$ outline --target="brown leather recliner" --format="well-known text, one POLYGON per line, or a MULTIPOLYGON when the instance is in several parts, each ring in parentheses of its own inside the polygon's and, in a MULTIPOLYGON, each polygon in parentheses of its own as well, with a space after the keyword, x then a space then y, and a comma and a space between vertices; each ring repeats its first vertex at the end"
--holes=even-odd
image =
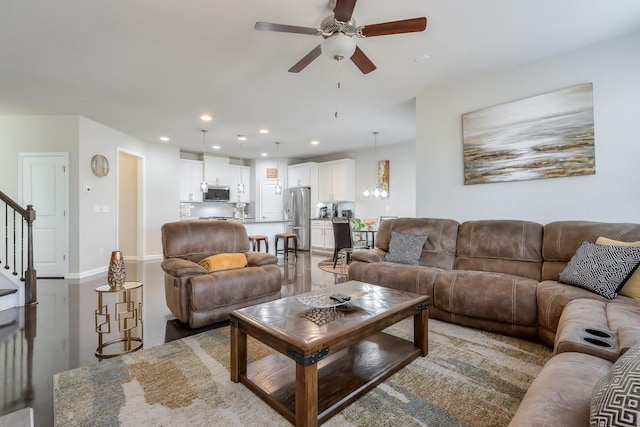
POLYGON ((165 275, 165 293, 167 306, 181 322, 188 323, 191 328, 196 328, 226 320, 230 312, 237 309, 281 298, 281 272, 277 264, 277 258, 271 254, 250 251, 250 244, 244 224, 231 221, 217 220, 191 220, 164 224, 161 229, 161 234, 164 259, 161 265, 165 275), (245 253, 248 263, 246 267, 224 271, 210 272, 198 264, 205 257, 222 253, 245 253))

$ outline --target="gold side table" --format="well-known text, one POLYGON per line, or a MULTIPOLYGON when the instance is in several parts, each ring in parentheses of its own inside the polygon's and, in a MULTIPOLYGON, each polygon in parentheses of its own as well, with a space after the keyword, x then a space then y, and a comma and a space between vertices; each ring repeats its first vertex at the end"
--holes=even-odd
POLYGON ((143 324, 142 317, 143 295, 143 283, 136 281, 128 281, 118 288, 113 288, 108 285, 99 286, 95 290, 98 295, 98 307, 95 311, 95 329, 98 336, 98 345, 94 354, 100 360, 110 358, 139 350, 143 345, 143 324))

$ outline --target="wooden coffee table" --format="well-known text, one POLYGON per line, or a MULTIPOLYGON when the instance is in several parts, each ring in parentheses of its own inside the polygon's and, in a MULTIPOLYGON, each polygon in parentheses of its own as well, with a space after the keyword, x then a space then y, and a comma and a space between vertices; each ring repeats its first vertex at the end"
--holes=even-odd
POLYGON ((312 426, 321 424, 419 356, 426 356, 428 352, 428 297, 355 281, 351 281, 328 288, 322 292, 313 292, 269 302, 231 312, 231 380, 243 384, 296 426, 312 426), (314 308, 300 302, 299 298, 319 294, 352 294, 358 292, 365 292, 346 306, 331 308, 314 308), (247 365, 247 335, 273 348, 277 353, 247 365), (412 342, 381 332, 383 329, 413 315, 414 338, 412 342))

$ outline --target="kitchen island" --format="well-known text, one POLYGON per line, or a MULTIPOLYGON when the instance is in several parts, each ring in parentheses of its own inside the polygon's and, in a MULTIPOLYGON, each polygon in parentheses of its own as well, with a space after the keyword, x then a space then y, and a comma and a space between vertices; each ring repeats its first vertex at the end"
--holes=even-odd
POLYGON ((267 236, 270 250, 271 253, 275 253, 275 235, 279 233, 287 232, 287 226, 292 223, 289 221, 258 221, 255 219, 248 218, 242 221, 238 220, 235 220, 243 223, 248 235, 263 235, 267 236))

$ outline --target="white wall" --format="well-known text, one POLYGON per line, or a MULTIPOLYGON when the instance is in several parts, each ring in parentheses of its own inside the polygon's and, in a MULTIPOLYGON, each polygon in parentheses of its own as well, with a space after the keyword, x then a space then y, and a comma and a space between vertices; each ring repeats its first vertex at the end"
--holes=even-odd
POLYGON ((78 241, 78 195, 74 188, 78 188, 76 167, 78 160, 78 116, 40 116, 0 116, 0 190, 16 201, 20 202, 18 191, 19 181, 18 162, 18 153, 25 152, 68 152, 70 165, 69 178, 70 191, 69 198, 69 271, 77 271, 79 250, 78 241))
MULTIPOLYGON (((360 218, 376 218, 383 216, 416 217, 416 179, 415 146, 414 142, 377 146, 377 160, 389 160, 390 175, 389 190, 389 198, 385 200, 376 199, 372 196, 368 199, 363 198, 362 193, 366 186, 372 187, 376 176, 376 166, 374 158, 373 149, 348 152, 346 157, 353 158, 356 162, 355 167, 356 171, 355 190, 356 199, 355 210, 355 215, 360 218)), ((381 133, 380 138, 385 137, 381 133)))
POLYGON ((179 220, 179 177, 178 170, 179 148, 161 144, 147 143, 83 117, 75 116, 0 116, 0 190, 18 202, 18 152, 68 152, 70 165, 69 176, 70 185, 69 194, 70 207, 69 218, 69 278, 80 278, 106 270, 111 251, 116 249, 116 235, 117 201, 116 197, 117 151, 120 148, 143 159, 142 165, 144 186, 139 193, 144 199, 143 231, 144 235, 144 259, 160 258, 162 254, 160 227, 166 222, 179 220), (91 172, 90 161, 94 154, 105 154, 111 162, 111 172, 104 178, 95 177, 91 172), (89 194, 83 190, 88 185, 92 190, 89 194))
POLYGON ((117 151, 121 149, 142 159, 143 179, 144 183, 140 197, 144 198, 143 228, 144 240, 144 259, 160 258, 162 254, 160 235, 160 227, 166 222, 179 220, 179 149, 168 145, 147 143, 81 116, 79 124, 79 137, 80 151, 79 155, 80 241, 79 273, 80 277, 106 270, 111 251, 117 250, 117 151), (99 178, 94 176, 89 168, 91 157, 96 154, 104 154, 111 162, 111 172, 107 177, 99 178), (91 186, 92 190, 89 194, 82 190, 86 186, 91 186))
POLYGON ((556 220, 575 219, 620 222, 640 222, 640 193, 637 188, 640 183, 638 121, 640 106, 640 33, 635 34, 537 62, 521 67, 425 90, 417 98, 416 128, 417 134, 416 150, 417 216, 452 218, 461 221, 472 219, 524 219, 545 223, 556 220), (463 174, 461 115, 467 112, 593 81, 594 100, 596 175, 464 186, 463 174))

